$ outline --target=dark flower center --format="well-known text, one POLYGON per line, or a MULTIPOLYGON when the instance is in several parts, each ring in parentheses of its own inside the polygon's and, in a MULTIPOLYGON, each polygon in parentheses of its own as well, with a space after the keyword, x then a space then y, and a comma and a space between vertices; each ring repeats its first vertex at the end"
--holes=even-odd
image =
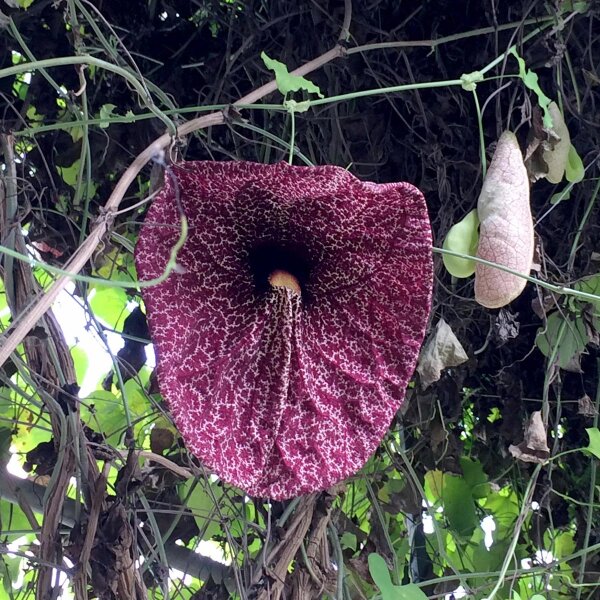
POLYGON ((250 250, 248 259, 256 288, 259 293, 265 293, 272 287, 286 287, 297 293, 302 293, 305 297, 305 287, 309 280, 310 273, 312 269, 312 262, 306 247, 298 244, 284 244, 273 242, 267 242, 258 245, 250 250))

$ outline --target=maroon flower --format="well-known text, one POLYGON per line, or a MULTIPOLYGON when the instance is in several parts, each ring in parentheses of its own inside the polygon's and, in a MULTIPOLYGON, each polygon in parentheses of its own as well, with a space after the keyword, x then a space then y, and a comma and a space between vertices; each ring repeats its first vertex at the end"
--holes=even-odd
POLYGON ((420 350, 430 308, 432 284, 431 231, 422 193, 408 183, 381 184, 362 182, 339 166, 304 167, 236 162, 189 162, 174 166, 150 209, 135 252, 140 280, 161 276, 178 235, 181 209, 189 221, 189 235, 176 260, 181 267, 162 283, 142 292, 157 353, 159 385, 189 449, 220 477, 255 496, 281 499, 326 488, 359 470, 377 446, 402 402, 420 350))

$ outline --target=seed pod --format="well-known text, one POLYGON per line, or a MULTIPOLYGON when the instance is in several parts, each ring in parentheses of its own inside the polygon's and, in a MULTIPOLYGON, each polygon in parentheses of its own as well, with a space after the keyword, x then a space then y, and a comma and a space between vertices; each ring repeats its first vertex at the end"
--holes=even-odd
MULTIPOLYGON (((534 247, 533 224, 530 207, 528 178, 519 146, 515 136, 512 132, 506 131, 501 136, 480 193, 477 209, 480 222, 480 237, 477 256, 488 261, 501 265, 528 276, 531 267, 534 247)), ((476 267, 475 284, 475 298, 478 303, 488 308, 498 308, 506 305, 520 295, 526 285, 526 279, 506 272, 491 266, 478 263, 476 267)))

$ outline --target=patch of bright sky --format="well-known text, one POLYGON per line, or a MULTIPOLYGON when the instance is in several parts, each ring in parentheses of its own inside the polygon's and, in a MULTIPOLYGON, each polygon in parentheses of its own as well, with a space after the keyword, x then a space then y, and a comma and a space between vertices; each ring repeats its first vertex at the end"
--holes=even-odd
MULTIPOLYGON (((200 541, 195 551, 199 555, 210 558, 215 561, 228 566, 231 565, 231 559, 227 558, 220 544, 213 540, 200 540, 200 541)), ((172 568, 168 570, 171 579, 182 579, 183 583, 187 585, 191 585, 193 581, 192 576, 177 569, 172 568)), ((181 541, 177 540, 176 545, 183 545, 181 541)))
POLYGON ((10 446, 10 452, 11 456, 10 459, 6 465, 6 470, 11 474, 21 479, 27 479, 30 475, 22 468, 22 458, 20 454, 18 454, 16 446, 10 446))
MULTIPOLYGON (((26 61, 26 58, 20 53, 16 51, 10 51, 13 58, 13 64, 17 64, 20 62, 26 61)), ((32 74, 31 70, 20 74, 23 82, 27 84, 31 83, 32 74)))
MULTIPOLYGON (((485 536, 484 541, 486 548, 489 550, 493 543, 493 533, 497 527, 492 516, 488 515, 481 521, 480 526, 484 532, 485 536)), ((433 534, 434 530, 433 517, 429 514, 423 513, 422 517, 423 525, 424 534, 433 534)), ((443 512, 443 510, 440 506, 436 511, 437 513, 443 512)))
MULTIPOLYGON (((61 293, 53 306, 54 313, 64 333, 66 342, 70 348, 76 346, 85 353, 88 359, 88 366, 84 380, 80 382, 80 397, 85 397, 97 389, 100 382, 111 370, 113 366, 111 356, 99 335, 87 318, 85 311, 81 303, 73 296, 74 284, 70 283, 65 291, 61 293)), ((106 340, 111 352, 116 355, 123 345, 123 338, 117 333, 105 331, 106 340)), ((150 344, 146 346, 147 365, 152 369, 155 365, 154 347, 150 344)), ((136 305, 132 302, 128 309, 133 309, 136 305)))
MULTIPOLYGON (((8 558, 15 558, 18 556, 11 552, 21 552, 28 556, 34 557, 34 553, 29 550, 23 550, 22 545, 28 543, 27 535, 14 540, 6 545, 7 555, 8 558)), ((23 566, 23 560, 16 579, 12 581, 12 585, 13 589, 20 589, 23 584, 25 573, 23 566)))

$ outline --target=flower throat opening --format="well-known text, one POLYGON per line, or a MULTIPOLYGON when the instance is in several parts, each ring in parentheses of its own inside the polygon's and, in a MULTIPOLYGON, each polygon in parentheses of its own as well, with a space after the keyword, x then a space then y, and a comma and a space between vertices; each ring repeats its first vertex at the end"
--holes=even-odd
POLYGON ((268 243, 264 243, 251 250, 249 256, 249 262, 257 290, 262 293, 266 293, 271 287, 285 287, 297 294, 305 296, 305 289, 311 269, 308 254, 305 248, 298 245, 268 243))

